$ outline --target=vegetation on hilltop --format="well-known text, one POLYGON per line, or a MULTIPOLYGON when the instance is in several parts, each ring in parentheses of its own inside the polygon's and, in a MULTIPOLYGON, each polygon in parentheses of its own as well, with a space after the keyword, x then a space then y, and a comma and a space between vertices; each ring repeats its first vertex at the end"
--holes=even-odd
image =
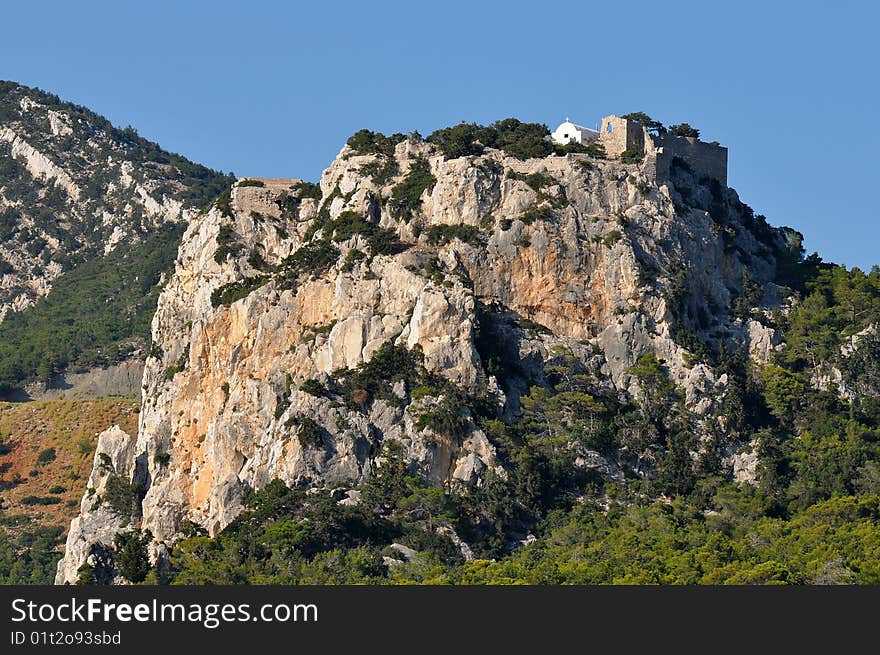
POLYGON ((625 114, 621 117, 636 122, 643 126, 651 133, 662 136, 667 134, 671 136, 699 138, 700 134, 700 130, 686 123, 664 126, 662 122, 656 120, 644 112, 639 111, 625 114))
POLYGON ((687 123, 681 123, 683 124, 670 125, 668 129, 668 134, 672 136, 694 138, 699 138, 700 134, 700 130, 691 126, 687 123))
POLYGON ((621 118, 633 121, 640 124, 654 134, 662 135, 666 133, 666 128, 663 123, 654 119, 644 112, 638 111, 624 114, 621 118))
MULTIPOLYGON (((552 154, 565 154, 571 152, 582 152, 598 157, 604 157, 602 149, 595 146, 584 146, 574 143, 563 146, 549 140, 550 131, 545 124, 523 122, 514 118, 507 118, 485 126, 479 124, 463 122, 455 126, 439 129, 428 136, 426 141, 433 144, 449 159, 482 155, 486 148, 498 149, 508 155, 522 160, 545 157, 552 154)), ((421 139, 418 133, 407 135, 397 133, 387 137, 380 133, 367 130, 360 130, 347 140, 347 144, 353 154, 362 155, 372 154, 382 156, 384 162, 365 166, 363 172, 382 182, 390 179, 399 172, 392 160, 395 146, 406 138, 421 139)))
POLYGON ((507 118, 486 126, 473 123, 462 123, 456 126, 437 130, 427 137, 427 141, 436 145, 447 158, 454 158, 482 154, 485 148, 495 148, 519 159, 524 159, 545 157, 556 152, 558 147, 547 139, 549 131, 546 125, 534 123, 525 123, 513 118, 507 118))
POLYGON ((394 153, 395 146, 406 138, 406 135, 398 133, 388 136, 378 132, 373 132, 366 129, 362 129, 357 132, 347 140, 347 144, 353 153, 359 155, 365 155, 376 154, 391 157, 394 153))

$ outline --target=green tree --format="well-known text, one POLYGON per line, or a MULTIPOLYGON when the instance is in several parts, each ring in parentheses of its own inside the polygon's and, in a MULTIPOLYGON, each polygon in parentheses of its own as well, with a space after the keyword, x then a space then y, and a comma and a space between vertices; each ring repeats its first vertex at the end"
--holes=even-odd
POLYGON ((384 447, 376 470, 364 486, 362 493, 362 501, 367 506, 382 512, 391 512, 401 500, 412 492, 411 479, 407 474, 406 468, 403 458, 403 449, 399 443, 389 441, 384 447))
POLYGON ((362 155, 373 154, 377 154, 389 156, 393 155, 395 146, 407 138, 404 134, 397 133, 387 137, 379 132, 373 132, 366 129, 362 129, 357 132, 347 140, 347 146, 356 154, 362 155))
POLYGON ((35 376, 37 380, 45 385, 49 384, 52 378, 54 371, 54 367, 50 357, 47 355, 42 358, 37 366, 35 373, 35 376))
POLYGON ((422 486, 413 490, 411 494, 401 499, 397 506, 397 515, 407 521, 418 522, 428 531, 432 533, 440 526, 446 526, 455 523, 455 506, 450 496, 442 487, 422 486))
POLYGON ((645 398, 643 406, 645 413, 651 421, 660 424, 668 415, 680 394, 670 379, 669 374, 664 361, 658 358, 652 351, 641 356, 628 372, 637 378, 645 398))
POLYGON ((483 126, 473 123, 462 123, 456 126, 438 130, 429 135, 427 140, 438 147, 449 160, 465 156, 473 156, 482 154, 485 146, 480 142, 485 130, 483 126))
POLYGON ((814 373, 820 373, 823 365, 836 362, 840 357, 840 347, 846 343, 851 348, 855 347, 858 334, 869 326, 880 321, 880 270, 873 270, 866 274, 856 267, 851 270, 838 266, 824 266, 807 285, 809 293, 789 316, 786 337, 786 347, 782 353, 782 361, 797 369, 810 367, 814 373))
POLYGON ((666 130, 662 123, 653 119, 644 112, 632 112, 622 116, 622 118, 633 121, 640 124, 649 130, 657 134, 664 134, 666 130))
POLYGON ((135 583, 142 582, 146 577, 150 569, 147 547, 152 540, 152 535, 149 530, 144 531, 136 529, 125 532, 118 532, 114 537, 114 547, 113 552, 114 562, 119 574, 131 582, 135 583))
POLYGON ((770 411, 783 425, 793 426, 795 413, 802 407, 806 397, 806 385, 798 375, 778 366, 768 365, 763 370, 761 375, 765 385, 764 394, 766 403, 770 411))
POLYGON ((670 125, 668 131, 669 135, 679 137, 699 138, 701 131, 691 126, 687 123, 680 123, 682 124, 670 125))
POLYGON ((404 179, 393 188, 389 204, 392 211, 395 215, 406 220, 411 219, 421 206, 421 196, 426 191, 431 192, 436 182, 436 177, 432 174, 429 162, 425 158, 419 157, 412 161, 404 179))

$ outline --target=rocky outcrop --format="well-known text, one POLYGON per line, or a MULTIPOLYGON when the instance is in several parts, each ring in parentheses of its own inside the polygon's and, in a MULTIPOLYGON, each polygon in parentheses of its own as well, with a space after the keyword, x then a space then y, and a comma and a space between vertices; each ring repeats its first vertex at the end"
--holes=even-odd
POLYGON ((96 569, 107 563, 107 554, 113 543, 114 536, 131 522, 129 516, 122 516, 104 500, 109 484, 115 475, 127 481, 133 478, 136 458, 135 441, 118 426, 114 426, 99 434, 93 465, 86 492, 81 503, 79 516, 72 521, 67 538, 64 557, 59 563, 55 584, 75 584, 78 578, 80 565, 86 564, 96 569))
MULTIPOLYGON (((709 420, 728 383, 686 347, 695 340, 711 344, 729 340, 764 351, 773 348, 773 337, 731 318, 729 308, 740 287, 746 261, 753 281, 767 285, 775 274, 771 248, 753 228, 754 218, 733 192, 681 172, 675 181, 658 185, 648 169, 574 154, 521 161, 492 150, 481 156, 447 160, 430 144, 407 139, 396 146, 391 165, 383 155, 362 155, 345 148, 321 177, 319 200, 296 180, 262 180, 233 187, 230 198, 192 220, 182 240, 174 273, 161 294, 152 327, 154 348, 145 366, 138 440, 123 468, 145 482, 141 524, 160 542, 178 539, 184 519, 216 534, 241 511, 244 493, 279 478, 294 486, 353 485, 370 475, 387 442, 400 444, 411 469, 438 484, 479 484, 489 470, 505 475, 491 442, 464 408, 454 408, 461 434, 433 428, 422 418, 446 406, 442 390, 395 384, 392 393, 360 406, 332 393, 314 393, 341 374, 371 361, 386 344, 420 352, 425 368, 463 393, 482 395, 508 420, 516 416, 518 394, 543 378, 543 362, 562 351, 581 361, 615 393, 639 397, 643 391, 630 369, 648 352, 662 359, 695 414, 709 420), (410 171, 426 163, 434 180, 404 206, 400 200, 410 171), (489 365, 487 348, 515 362, 502 390, 489 365), (373 240, 380 226, 400 245, 380 250, 373 240), (392 169, 391 179, 374 182, 376 169, 392 169)), ((623 475, 617 463, 593 451, 582 452, 576 465, 616 480, 623 475)), ((84 551, 80 546, 65 557, 64 571, 72 570, 84 551)), ((85 503, 78 526, 93 520, 85 503)))
POLYGON ((0 133, 0 140, 9 144, 11 156, 15 158, 20 158, 24 163, 27 170, 33 178, 41 178, 63 189, 71 199, 77 200, 81 192, 79 188, 65 171, 53 162, 44 154, 38 151, 12 130, 8 128, 1 128, 0 133))
POLYGON ((758 439, 754 439, 745 446, 738 449, 730 454, 729 459, 732 470, 733 479, 738 482, 745 482, 751 484, 757 484, 758 481, 759 447, 758 439))

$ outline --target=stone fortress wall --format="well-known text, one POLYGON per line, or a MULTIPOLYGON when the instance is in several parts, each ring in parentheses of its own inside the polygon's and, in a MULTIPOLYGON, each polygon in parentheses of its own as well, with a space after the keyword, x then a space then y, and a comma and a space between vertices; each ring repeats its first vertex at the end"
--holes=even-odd
POLYGON ((652 135, 638 122, 612 115, 603 118, 598 139, 605 149, 607 155, 612 158, 619 157, 626 150, 642 153, 645 159, 645 165, 654 172, 658 180, 669 179, 673 160, 678 158, 684 161, 696 174, 718 180, 723 185, 727 185, 727 170, 728 148, 716 144, 703 142, 696 138, 652 135))
POLYGON ((611 115, 603 118, 601 126, 599 139, 609 157, 618 157, 626 150, 644 151, 646 132, 640 124, 630 120, 611 115))
POLYGON ((691 169, 700 175, 718 180, 725 187, 727 183, 727 167, 728 149, 722 146, 703 142, 695 138, 685 137, 666 136, 660 137, 648 137, 653 141, 656 158, 656 173, 659 180, 669 177, 673 159, 678 158, 686 162, 691 169))

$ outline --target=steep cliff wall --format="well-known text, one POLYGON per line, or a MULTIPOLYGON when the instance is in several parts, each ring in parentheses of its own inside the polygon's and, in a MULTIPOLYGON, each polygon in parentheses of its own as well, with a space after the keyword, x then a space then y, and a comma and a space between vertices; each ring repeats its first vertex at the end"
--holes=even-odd
MULTIPOLYGON (((154 345, 144 371, 142 411, 135 446, 114 452, 114 474, 138 486, 142 496, 130 520, 151 531, 157 544, 175 540, 189 521, 214 534, 240 513, 245 492, 279 478, 294 486, 350 485, 368 476, 386 442, 400 443, 412 470, 439 484, 479 484, 490 468, 504 476, 492 443, 464 405, 455 405, 456 394, 478 396, 506 420, 516 420, 519 394, 543 378, 543 363, 562 350, 581 361, 616 394, 639 396, 643 391, 629 369, 647 352, 662 358, 696 416, 710 415, 728 383, 684 346, 733 339, 765 358, 775 342, 772 329, 731 318, 731 301, 742 292, 743 266, 772 305, 775 233, 761 227, 731 189, 706 186, 679 170, 675 182, 658 186, 646 169, 574 154, 521 161, 490 149, 482 156, 446 160, 431 144, 404 139, 391 155, 359 154, 346 147, 322 175, 319 194, 295 180, 267 180, 234 187, 228 197, 191 221, 181 243, 174 273, 161 294, 152 327, 154 345), (412 376, 392 371, 390 391, 377 392, 368 379, 347 387, 339 383, 375 357, 390 358, 390 345, 420 361, 435 383, 416 388, 412 376), (453 414, 455 429, 423 419, 444 409, 453 414), (504 380, 491 359, 501 353, 508 359, 504 380)), ((57 582, 72 582, 90 544, 107 539, 98 512, 108 512, 98 493, 73 525, 57 582)), ((607 473, 617 464, 593 452, 579 461, 607 473)))

